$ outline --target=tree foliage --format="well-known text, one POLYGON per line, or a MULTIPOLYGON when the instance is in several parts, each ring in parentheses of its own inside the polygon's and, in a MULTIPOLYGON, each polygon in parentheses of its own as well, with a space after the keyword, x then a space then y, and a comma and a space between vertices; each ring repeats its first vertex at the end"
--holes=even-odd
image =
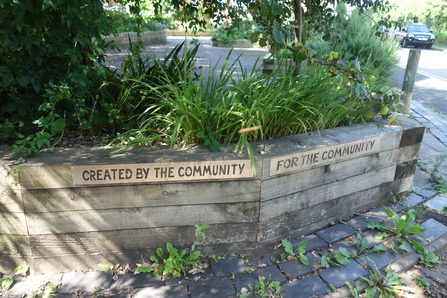
POLYGON ((390 12, 390 18, 394 23, 395 26, 401 26, 407 23, 418 22, 425 23, 433 30, 441 32, 447 32, 447 0, 429 0, 425 1, 411 0, 389 0, 393 8, 390 12))

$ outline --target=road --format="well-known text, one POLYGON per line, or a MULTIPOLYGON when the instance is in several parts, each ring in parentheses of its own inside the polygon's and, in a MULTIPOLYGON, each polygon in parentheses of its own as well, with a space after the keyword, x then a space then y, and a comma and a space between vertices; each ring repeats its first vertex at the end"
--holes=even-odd
MULTIPOLYGON (((421 49, 421 54, 418 68, 418 72, 412 98, 413 100, 417 100, 425 106, 431 108, 447 117, 447 50, 442 51, 433 49, 429 50, 425 49, 421 49)), ((398 67, 396 76, 393 80, 394 86, 401 88, 403 82, 404 74, 407 63, 409 52, 412 48, 402 48, 398 50, 398 54, 401 59, 398 67)))

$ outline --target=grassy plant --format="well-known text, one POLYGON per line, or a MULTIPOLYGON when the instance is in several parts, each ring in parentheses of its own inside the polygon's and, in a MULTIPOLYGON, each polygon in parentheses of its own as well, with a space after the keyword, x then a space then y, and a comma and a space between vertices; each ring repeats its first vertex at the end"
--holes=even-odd
POLYGON ((152 265, 141 265, 138 267, 138 271, 144 273, 148 273, 152 272, 156 276, 164 275, 163 276, 171 275, 175 277, 180 277, 182 272, 185 276, 189 272, 196 272, 200 269, 197 268, 200 261, 204 256, 201 252, 195 250, 195 245, 200 244, 199 240, 200 238, 205 239, 205 234, 202 230, 209 228, 209 225, 195 225, 195 234, 196 238, 188 255, 187 248, 180 251, 173 246, 170 242, 166 242, 166 255, 162 248, 160 247, 156 249, 156 256, 151 256, 150 259, 153 262, 152 265))
POLYGON ((305 255, 305 248, 308 242, 308 238, 300 242, 295 250, 294 249, 292 243, 286 239, 283 239, 282 242, 285 252, 281 254, 281 259, 287 259, 289 260, 294 258, 295 262, 302 261, 300 262, 308 267, 309 263, 308 259, 305 255))
POLYGON ((383 232, 393 234, 398 238, 406 238, 406 236, 410 235, 423 233, 427 229, 420 228, 420 224, 415 224, 414 221, 416 216, 416 212, 414 209, 410 209, 405 215, 400 216, 394 212, 389 208, 383 206, 388 216, 392 221, 394 223, 394 227, 387 227, 384 223, 374 222, 368 222, 368 228, 381 230, 379 231, 383 232))
POLYGON ((258 276, 258 281, 253 287, 250 283, 248 286, 249 290, 247 288, 242 292, 236 294, 236 297, 243 298, 253 295, 264 298, 272 298, 283 297, 280 295, 281 289, 279 281, 270 281, 270 275, 268 280, 266 282, 266 278, 262 276, 258 276))

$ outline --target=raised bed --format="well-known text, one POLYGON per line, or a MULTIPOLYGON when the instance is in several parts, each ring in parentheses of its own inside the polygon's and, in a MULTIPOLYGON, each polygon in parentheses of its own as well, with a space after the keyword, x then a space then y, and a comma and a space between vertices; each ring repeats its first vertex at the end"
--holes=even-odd
MULTIPOLYGON (((253 47, 253 45, 250 40, 242 39, 237 39, 228 47, 241 48, 249 48, 253 47)), ((212 45, 218 47, 225 47, 227 46, 225 42, 224 41, 220 41, 212 40, 212 45)))
POLYGON ((141 262, 141 256, 154 255, 154 249, 169 241, 179 248, 191 245, 194 237, 194 224, 210 224, 202 251, 208 254, 227 253, 256 247, 279 240, 286 236, 306 235, 326 226, 331 222, 386 202, 391 196, 406 192, 410 188, 425 127, 401 115, 398 124, 390 127, 384 122, 355 125, 260 142, 252 144, 256 157, 256 172, 246 156, 232 153, 232 146, 225 147, 221 152, 212 152, 199 146, 189 146, 185 148, 149 147, 138 147, 110 157, 94 157, 104 153, 101 148, 54 149, 52 153, 41 153, 29 158, 13 173, 13 157, 7 154, 8 147, 0 147, 3 158, 0 165, 0 252, 1 256, 0 271, 9 272, 19 265, 28 264, 36 274, 90 268, 97 269, 99 263, 120 264, 141 262))
MULTIPOLYGON (((165 44, 167 43, 167 29, 162 31, 146 31, 141 33, 141 39, 144 45, 148 45, 165 44)), ((123 48, 130 46, 131 41, 133 45, 138 39, 137 32, 124 32, 116 34, 117 36, 112 35, 104 36, 105 41, 110 41, 115 40, 118 45, 123 48)))

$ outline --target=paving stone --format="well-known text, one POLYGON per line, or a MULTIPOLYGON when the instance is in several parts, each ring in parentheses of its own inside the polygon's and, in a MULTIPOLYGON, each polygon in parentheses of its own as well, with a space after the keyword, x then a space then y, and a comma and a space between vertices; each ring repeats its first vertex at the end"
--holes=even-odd
POLYGON ((424 201, 424 197, 415 193, 410 193, 412 194, 408 195, 406 199, 401 201, 399 205, 403 206, 404 208, 407 207, 413 207, 420 203, 424 201))
POLYGON ((63 274, 49 274, 45 275, 33 275, 27 276, 26 280, 17 282, 14 283, 10 289, 5 292, 5 296, 17 296, 21 297, 25 293, 27 293, 32 290, 36 288, 43 283, 48 282, 57 284, 61 282, 63 274))
POLYGON ((366 238, 368 241, 368 248, 370 248, 385 241, 385 239, 377 239, 375 236, 377 232, 380 232, 377 230, 367 230, 362 233, 362 238, 366 238))
POLYGON ((111 288, 118 291, 141 288, 146 287, 151 287, 162 286, 161 276, 155 276, 152 274, 141 274, 135 275, 131 274, 127 274, 127 275, 119 279, 113 283, 111 288))
POLYGON ((82 290, 88 292, 93 292, 96 287, 102 287, 106 289, 110 288, 112 281, 112 271, 97 271, 93 272, 72 272, 63 274, 62 282, 61 286, 59 290, 60 293, 73 293, 78 290, 82 290))
POLYGON ((424 206, 426 206, 432 209, 439 211, 441 211, 447 208, 447 197, 443 195, 439 195, 435 197, 424 203, 424 206))
MULTIPOLYGON (((352 237, 352 238, 345 240, 332 246, 330 249, 334 251, 340 251, 338 250, 342 247, 346 248, 349 253, 356 253, 358 249, 357 242, 355 237, 352 237)), ((331 254, 328 250, 326 254, 329 255, 331 254)))
POLYGON ((342 224, 337 224, 326 229, 316 232, 317 235, 325 241, 331 244, 339 241, 345 238, 355 234, 355 229, 348 225, 342 224))
POLYGON ((159 287, 148 287, 136 290, 133 295, 133 298, 188 298, 188 290, 186 284, 179 284, 175 285, 171 285, 159 287))
POLYGON ((370 252, 357 258, 356 257, 356 261, 360 263, 362 266, 367 267, 370 271, 375 271, 376 267, 378 269, 382 269, 401 257, 401 255, 393 251, 394 250, 387 249, 386 251, 375 253, 377 252, 370 252), (365 257, 367 256, 371 261, 370 261, 365 257), (372 261, 373 263, 370 262, 372 261))
POLYGON ((259 269, 250 273, 245 272, 245 273, 236 274, 233 281, 235 286, 238 292, 243 287, 248 288, 248 284, 251 284, 253 287, 258 281, 258 277, 261 276, 265 277, 267 281, 270 277, 270 281, 276 281, 285 282, 286 280, 285 276, 281 273, 277 267, 273 265, 274 266, 270 266, 260 269, 259 269))
POLYGON ((307 298, 311 297, 316 294, 323 294, 330 289, 327 286, 318 275, 311 275, 311 276, 286 284, 281 287, 281 294, 283 298, 307 298))
POLYGON ((434 185, 432 184, 428 184, 424 186, 413 191, 417 194, 426 198, 430 198, 438 194, 439 193, 435 190, 430 188, 434 185))
POLYGON ((247 267, 244 260, 242 258, 236 257, 230 257, 223 259, 219 260, 216 262, 212 262, 211 267, 214 272, 215 276, 228 276, 233 273, 238 273, 243 272, 245 271, 247 267))
POLYGON ((309 240, 305 248, 306 250, 306 252, 310 252, 316 249, 318 249, 327 248, 328 244, 323 240, 321 238, 314 234, 312 234, 300 239, 295 239, 291 241, 295 249, 297 247, 299 243, 305 239, 309 240))
POLYGON ((259 264, 273 265, 277 263, 275 262, 278 261, 281 259, 281 254, 285 251, 282 249, 277 249, 273 252, 268 254, 257 262, 259 264))
POLYGON ((309 261, 309 265, 305 265, 300 261, 290 260, 279 264, 280 269, 284 272, 289 279, 291 279, 302 276, 307 275, 321 268, 322 268, 321 263, 321 258, 310 253, 305 255, 309 261))
POLYGON ((209 267, 204 269, 205 272, 203 273, 191 275, 189 273, 185 278, 183 275, 180 277, 173 277, 170 275, 166 277, 165 276, 164 283, 166 285, 178 283, 187 282, 199 279, 205 279, 210 278, 214 276, 214 274, 211 268, 209 267))
POLYGON ((444 234, 447 233, 447 227, 434 219, 431 218, 423 223, 420 227, 422 228, 426 228, 426 231, 421 234, 423 237, 432 241, 436 240, 438 238, 444 234))
POLYGON ((364 220, 360 217, 357 217, 352 219, 348 221, 347 220, 347 224, 354 228, 354 229, 359 230, 365 230, 367 227, 368 222, 364 220))
POLYGON ((193 283, 189 285, 191 296, 191 298, 223 298, 236 295, 229 277, 222 277, 217 279, 209 280, 197 283, 193 283))
POLYGON ((350 282, 359 278, 359 276, 364 276, 370 273, 365 269, 358 263, 353 260, 349 264, 341 266, 337 266, 328 268, 323 270, 320 275, 324 280, 335 287, 339 287, 343 286, 346 282, 350 282))
POLYGON ((365 213, 358 216, 358 218, 359 218, 369 223, 370 222, 383 222, 384 220, 385 219, 381 216, 376 215, 378 214, 369 213, 365 213))

